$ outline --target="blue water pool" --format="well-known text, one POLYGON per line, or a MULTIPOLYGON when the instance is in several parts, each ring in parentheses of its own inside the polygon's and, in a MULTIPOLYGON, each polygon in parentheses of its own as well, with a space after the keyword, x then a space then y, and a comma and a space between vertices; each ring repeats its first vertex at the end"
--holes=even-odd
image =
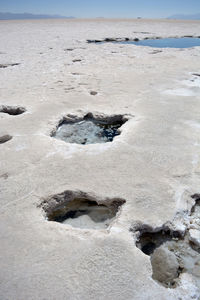
POLYGON ((183 38, 173 38, 155 39, 148 39, 136 41, 125 41, 117 42, 115 43, 126 44, 132 44, 140 46, 146 46, 158 48, 189 48, 197 46, 200 46, 200 38, 192 38, 187 37, 183 38))

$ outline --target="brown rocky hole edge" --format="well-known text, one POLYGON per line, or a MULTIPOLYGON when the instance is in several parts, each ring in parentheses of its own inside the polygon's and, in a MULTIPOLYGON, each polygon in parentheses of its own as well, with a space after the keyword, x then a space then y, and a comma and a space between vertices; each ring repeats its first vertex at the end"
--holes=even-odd
POLYGON ((101 199, 93 195, 80 191, 71 191, 67 190, 59 194, 52 195, 42 200, 41 204, 38 206, 43 209, 45 217, 49 221, 53 221, 65 224, 69 224, 73 227, 84 229, 104 229, 108 227, 118 215, 120 211, 121 206, 126 202, 124 199, 116 198, 109 198, 101 199))
POLYGON ((11 115, 15 115, 13 116, 22 114, 27 110, 23 107, 17 106, 13 106, 1 105, 0 108, 0 113, 5 113, 11 115))
POLYGON ((195 201, 195 203, 192 207, 191 210, 181 215, 177 215, 177 220, 182 223, 184 230, 176 230, 175 222, 169 222, 158 228, 154 228, 148 225, 135 222, 129 231, 133 232, 136 239, 136 246, 144 253, 150 257, 152 268, 152 278, 164 286, 164 287, 173 288, 177 287, 181 273, 186 272, 192 275, 198 286, 200 285, 199 281, 200 273, 200 223, 199 219, 200 215, 200 194, 195 194, 191 196, 195 201))

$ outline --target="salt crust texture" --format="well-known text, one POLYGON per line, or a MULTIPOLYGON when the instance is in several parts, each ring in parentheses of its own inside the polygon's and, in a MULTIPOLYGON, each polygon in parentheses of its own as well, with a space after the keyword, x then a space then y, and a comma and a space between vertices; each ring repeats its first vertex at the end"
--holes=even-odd
MULTIPOLYGON (((166 288, 152 278, 152 269, 150 258, 136 247, 136 241, 130 227, 133 222, 139 222, 157 229, 169 221, 178 220, 177 215, 185 215, 194 204, 193 194, 199 193, 200 181, 199 149, 200 145, 200 88, 198 76, 200 72, 200 52, 198 47, 189 49, 165 49, 158 51, 153 48, 106 43, 100 45, 86 42, 87 39, 121 38, 170 37, 187 35, 198 36, 200 31, 200 21, 138 20, 97 20, 0 21, 1 44, 0 49, 0 78, 1 86, 0 105, 6 106, 23 107, 26 111, 18 116, 0 112, 0 197, 1 201, 0 210, 0 298, 6 300, 29 300, 34 299, 63 300, 114 299, 119 300, 146 299, 199 299, 200 292, 192 275, 186 272, 181 273, 178 286, 174 289, 166 288), (104 201, 108 198, 119 198, 127 200, 120 213, 108 229, 95 230, 75 228, 70 225, 47 221, 40 205, 43 199, 67 190, 85 192, 97 201, 104 201), (130 120, 123 125, 121 134, 109 143, 82 145, 66 143, 51 137, 51 133, 56 127, 59 121, 68 114, 83 116, 89 112, 107 116, 115 114, 130 115, 130 120)), ((195 230, 189 232, 191 240, 200 241, 195 230)), ((180 231, 184 229, 184 224, 178 221, 173 225, 180 231)))

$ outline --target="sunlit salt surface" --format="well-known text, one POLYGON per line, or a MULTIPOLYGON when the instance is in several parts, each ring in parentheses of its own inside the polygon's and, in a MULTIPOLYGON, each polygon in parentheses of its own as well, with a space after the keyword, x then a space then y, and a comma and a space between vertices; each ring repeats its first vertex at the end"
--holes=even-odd
POLYGON ((189 48, 197 46, 200 46, 200 38, 189 38, 184 37, 186 38, 173 38, 155 39, 148 39, 136 41, 125 41, 117 42, 115 43, 126 44, 132 44, 140 46, 146 46, 158 48, 189 48))

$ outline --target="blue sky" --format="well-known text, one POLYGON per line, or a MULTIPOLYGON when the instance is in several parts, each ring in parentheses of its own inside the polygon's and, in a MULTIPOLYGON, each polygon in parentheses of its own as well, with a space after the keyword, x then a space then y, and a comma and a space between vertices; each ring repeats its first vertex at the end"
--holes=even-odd
POLYGON ((97 0, 34 0, 0 0, 0 12, 16 12, 14 13, 22 12, 52 14, 58 14, 68 16, 83 17, 124 17, 128 18, 137 17, 159 17, 157 18, 167 17, 173 14, 181 13, 182 14, 191 14, 200 13, 200 0, 97 0))

